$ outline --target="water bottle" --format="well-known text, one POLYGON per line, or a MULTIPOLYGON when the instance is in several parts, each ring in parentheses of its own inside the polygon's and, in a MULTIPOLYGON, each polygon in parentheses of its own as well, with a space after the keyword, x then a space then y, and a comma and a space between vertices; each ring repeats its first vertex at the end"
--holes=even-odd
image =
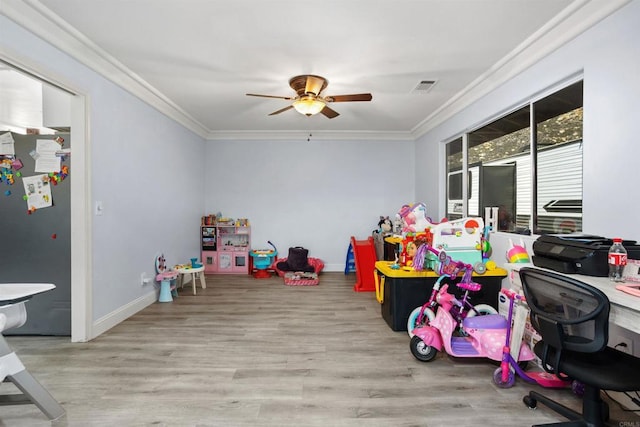
POLYGON ((613 244, 610 248, 608 253, 609 275, 610 280, 616 282, 623 282, 623 271, 627 263, 627 252, 622 243, 622 238, 613 238, 613 244))

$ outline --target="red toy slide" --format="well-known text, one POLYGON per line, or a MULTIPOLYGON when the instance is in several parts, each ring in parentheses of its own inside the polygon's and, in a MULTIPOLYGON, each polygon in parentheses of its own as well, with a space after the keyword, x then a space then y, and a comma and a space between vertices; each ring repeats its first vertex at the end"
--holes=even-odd
POLYGON ((374 280, 376 256, 374 242, 371 236, 366 240, 356 240, 355 237, 351 236, 351 245, 353 250, 356 270, 356 282, 354 286, 354 291, 358 292, 375 291, 375 284, 374 280))

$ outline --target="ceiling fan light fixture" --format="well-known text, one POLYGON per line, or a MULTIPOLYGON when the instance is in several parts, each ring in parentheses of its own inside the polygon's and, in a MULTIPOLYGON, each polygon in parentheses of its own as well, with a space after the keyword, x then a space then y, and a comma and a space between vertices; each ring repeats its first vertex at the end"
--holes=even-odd
POLYGON ((326 105, 323 101, 314 97, 305 96, 293 102, 293 106, 298 112, 307 116, 311 116, 319 113, 323 110, 326 105))
POLYGON ((372 101, 372 93, 364 93, 326 96, 322 94, 328 83, 326 79, 322 77, 313 75, 299 75, 290 79, 289 84, 297 95, 293 97, 256 94, 248 93, 245 95, 250 96, 281 99, 291 101, 291 104, 269 114, 269 116, 277 115, 283 112, 293 109, 304 115, 310 116, 320 113, 330 120, 340 115, 328 105, 337 102, 342 103, 347 102, 372 101))

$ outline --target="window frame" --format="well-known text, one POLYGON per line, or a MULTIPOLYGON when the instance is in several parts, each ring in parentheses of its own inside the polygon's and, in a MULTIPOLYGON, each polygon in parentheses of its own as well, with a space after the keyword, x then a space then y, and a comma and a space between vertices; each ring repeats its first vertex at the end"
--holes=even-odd
MULTIPOLYGON (((544 100, 578 83, 582 83, 582 92, 581 105, 582 111, 584 115, 584 74, 580 72, 542 90, 525 100, 489 117, 473 126, 468 128, 443 142, 444 148, 441 152, 444 166, 444 215, 449 216, 449 203, 453 200, 449 199, 449 174, 458 171, 463 176, 470 174, 469 163, 469 140, 472 133, 499 121, 525 107, 529 108, 529 159, 531 166, 529 199, 531 206, 527 230, 502 231, 508 233, 534 235, 539 231, 538 204, 538 124, 536 120, 536 107, 540 101, 544 100), (461 169, 449 170, 449 144, 457 143, 462 138, 462 154, 461 169)), ((582 114, 580 138, 575 140, 565 141, 559 144, 584 143, 584 116, 582 114)), ((469 201, 468 197, 462 197, 462 217, 469 216, 469 201)), ((467 179, 462 179, 462 194, 467 195, 471 189, 467 188, 469 183, 467 179)), ((478 216, 483 217, 482 206, 478 206, 478 216)), ((581 224, 585 214, 581 211, 579 217, 581 224)), ((584 181, 581 174, 581 186, 583 194, 584 181)), ((516 210, 513 214, 515 222, 516 210)), ((551 117, 558 117, 563 113, 551 117)), ((581 151, 582 159, 584 155, 581 151)))

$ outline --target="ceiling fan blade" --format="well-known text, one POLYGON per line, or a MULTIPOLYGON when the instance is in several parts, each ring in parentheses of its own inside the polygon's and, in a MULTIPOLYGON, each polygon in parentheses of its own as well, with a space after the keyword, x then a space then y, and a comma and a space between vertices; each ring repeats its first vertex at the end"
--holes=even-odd
POLYGON ((364 101, 371 101, 373 96, 369 93, 364 93, 360 94, 342 95, 328 96, 324 99, 329 102, 341 102, 364 101))
POLYGON ((248 96, 263 97, 268 98, 272 98, 288 100, 292 100, 295 98, 280 96, 265 95, 257 94, 251 94, 247 93, 246 95, 248 96))
POLYGON ((319 112, 324 115, 329 119, 337 117, 340 114, 335 111, 327 106, 326 106, 319 112))
POLYGON ((269 116, 276 115, 293 108, 293 105, 290 105, 274 112, 270 113, 269 116))
POLYGON ((306 79, 305 90, 305 94, 312 93, 317 96, 319 95, 321 91, 325 88, 328 82, 323 78, 319 76, 312 75, 308 75, 306 79))

